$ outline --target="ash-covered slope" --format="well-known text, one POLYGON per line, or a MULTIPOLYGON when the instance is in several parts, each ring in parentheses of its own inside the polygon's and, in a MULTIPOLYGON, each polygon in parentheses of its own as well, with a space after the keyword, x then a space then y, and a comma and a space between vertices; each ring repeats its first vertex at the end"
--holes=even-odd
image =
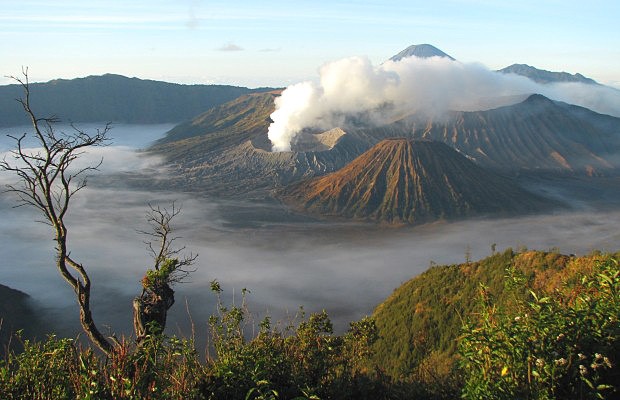
POLYGON ((435 140, 447 144, 481 165, 503 173, 514 174, 523 172, 534 173, 560 173, 564 175, 591 175, 613 173, 620 165, 620 118, 596 113, 584 108, 550 100, 540 95, 532 95, 521 103, 484 111, 468 112, 452 112, 437 118, 430 118, 424 115, 411 115, 389 124, 378 127, 347 129, 348 143, 356 143, 358 148, 368 148, 386 138, 399 137, 435 140))
POLYGON ((483 214, 507 214, 532 212, 551 207, 551 203, 520 188, 511 181, 483 169, 443 143, 405 139, 385 139, 337 172, 291 185, 283 191, 281 199, 297 208, 325 215, 335 215, 353 218, 368 219, 382 222, 416 224, 442 219, 451 219, 483 214))
POLYGON ((221 136, 226 136, 242 141, 266 131, 271 121, 269 116, 274 111, 274 100, 282 91, 274 90, 269 92, 245 95, 223 104, 210 109, 196 116, 192 120, 178 125, 168 132, 165 137, 159 140, 156 145, 172 143, 180 143, 187 139, 196 139, 202 141, 210 141, 221 136))
POLYGON ((418 115, 410 116, 390 125, 360 131, 356 134, 377 141, 386 137, 400 136, 441 141, 455 148, 483 166, 505 173, 533 172, 590 175, 610 172, 619 166, 618 153, 620 149, 620 119, 596 113, 584 108, 550 100, 540 95, 532 95, 521 103, 485 111, 469 112, 453 112, 446 117, 433 120, 418 115))
POLYGON ((277 90, 272 92, 246 95, 226 104, 212 109, 190 121, 175 128, 149 150, 163 155, 175 169, 180 178, 168 183, 184 189, 204 191, 224 197, 235 197, 239 195, 254 197, 264 197, 272 189, 300 179, 330 172, 343 166, 367 148, 362 142, 344 146, 348 139, 344 131, 336 128, 326 132, 305 135, 291 152, 271 152, 271 143, 267 136, 267 130, 271 121, 269 117, 274 110, 274 99, 280 94, 277 90))

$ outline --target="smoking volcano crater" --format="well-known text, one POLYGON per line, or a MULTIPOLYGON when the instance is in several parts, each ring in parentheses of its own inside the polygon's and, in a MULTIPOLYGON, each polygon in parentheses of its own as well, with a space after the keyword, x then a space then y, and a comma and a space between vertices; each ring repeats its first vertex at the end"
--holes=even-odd
POLYGON ((289 151, 274 151, 268 132, 275 106, 275 93, 263 93, 246 96, 209 111, 190 122, 175 128, 152 149, 163 155, 178 171, 167 185, 185 190, 204 191, 223 197, 269 198, 277 190, 293 182, 333 172, 343 167, 382 140, 396 137, 431 140, 445 143, 480 166, 506 175, 529 174, 597 175, 614 173, 618 170, 620 146, 618 135, 620 131, 620 119, 596 113, 584 108, 553 101, 539 95, 531 96, 521 103, 485 111, 467 112, 452 112, 434 120, 424 114, 414 113, 382 125, 368 125, 358 124, 328 129, 302 129, 292 138, 289 151))
MULTIPOLYGON (((305 129, 296 136, 291 144, 291 148, 290 152, 296 153, 311 152, 319 152, 332 150, 346 133, 343 129, 337 127, 323 132, 315 132, 317 130, 305 129)), ((273 144, 269 139, 267 135, 263 135, 250 139, 251 145, 258 151, 263 151, 275 153, 286 153, 286 151, 273 150, 273 144)))

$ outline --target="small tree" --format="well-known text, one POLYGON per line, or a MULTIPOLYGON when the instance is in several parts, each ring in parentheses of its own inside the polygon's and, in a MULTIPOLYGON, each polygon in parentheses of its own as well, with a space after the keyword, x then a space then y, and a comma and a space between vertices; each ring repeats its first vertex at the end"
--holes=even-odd
POLYGON ((186 247, 174 248, 173 244, 179 237, 174 236, 171 221, 180 211, 173 202, 171 210, 164 208, 150 206, 150 210, 147 214, 147 220, 151 228, 151 231, 139 231, 150 239, 146 242, 148 249, 154 260, 154 268, 147 270, 142 280, 142 294, 133 300, 134 316, 134 329, 138 342, 148 335, 160 333, 165 328, 167 317, 167 312, 174 303, 174 292, 170 286, 181 281, 192 271, 185 269, 196 261, 197 255, 191 254, 179 257, 186 247))

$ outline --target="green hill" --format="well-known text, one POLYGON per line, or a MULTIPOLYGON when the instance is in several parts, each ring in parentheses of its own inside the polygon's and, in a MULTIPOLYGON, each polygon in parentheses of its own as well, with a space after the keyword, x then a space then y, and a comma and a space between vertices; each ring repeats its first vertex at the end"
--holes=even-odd
MULTIPOLYGON (((517 253, 509 249, 502 253, 497 253, 479 261, 455 265, 435 266, 400 286, 382 303, 376 307, 374 314, 380 338, 375 345, 377 363, 385 368, 387 373, 393 376, 408 376, 418 373, 418 367, 440 360, 445 374, 455 359, 457 342, 464 320, 477 310, 479 299, 480 285, 485 285, 498 306, 506 306, 509 310, 516 297, 504 287, 508 267, 523 273, 534 289, 550 293, 557 289, 568 290, 579 273, 588 273, 596 263, 605 257, 598 254, 581 257, 563 255, 555 252, 528 251, 517 253)), ((525 292, 520 296, 525 299, 525 292)))

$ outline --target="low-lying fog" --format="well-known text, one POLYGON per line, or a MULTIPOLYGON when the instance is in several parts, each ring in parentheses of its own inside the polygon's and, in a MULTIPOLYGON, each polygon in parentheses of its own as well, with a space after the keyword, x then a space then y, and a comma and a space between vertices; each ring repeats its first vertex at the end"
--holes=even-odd
MULTIPOLYGON (((145 126, 117 125, 111 132, 115 140, 112 146, 98 149, 88 157, 104 158, 103 178, 95 178, 75 199, 68 221, 70 246, 74 258, 85 265, 92 277, 94 318, 98 324, 123 333, 131 333, 131 299, 139 293, 141 276, 151 263, 141 236, 135 231, 147 229, 144 217, 149 204, 167 206, 173 201, 182 206, 182 214, 173 222, 188 251, 199 254, 196 269, 187 282, 176 286, 176 302, 169 315, 169 333, 190 334, 188 310, 199 334, 206 332, 206 319, 214 310, 214 299, 208 283, 216 278, 225 290, 224 300, 239 303, 242 288, 250 289, 248 302, 257 319, 269 313, 277 321, 295 314, 301 305, 307 312, 328 310, 338 331, 345 330, 349 322, 368 314, 400 284, 428 268, 431 263, 442 264, 464 262, 467 254, 474 260, 490 254, 493 243, 500 249, 524 246, 537 249, 559 248, 562 252, 582 254, 595 249, 614 251, 619 241, 620 211, 579 211, 512 219, 474 220, 399 229, 352 223, 328 223, 280 217, 279 205, 218 201, 192 194, 128 189, 123 177, 130 173, 163 174, 157 160, 134 151, 163 135, 170 125, 145 126)), ((32 209, 11 208, 15 201, 5 193, 0 198, 1 283, 29 293, 67 335, 79 332, 78 311, 71 291, 55 270, 52 234, 48 226, 33 221, 38 217, 32 209)), ((4 128, 0 144, 0 151, 6 152, 11 143, 4 134, 18 132, 4 128)), ((10 177, 2 173, 0 180, 5 184, 10 177)))

